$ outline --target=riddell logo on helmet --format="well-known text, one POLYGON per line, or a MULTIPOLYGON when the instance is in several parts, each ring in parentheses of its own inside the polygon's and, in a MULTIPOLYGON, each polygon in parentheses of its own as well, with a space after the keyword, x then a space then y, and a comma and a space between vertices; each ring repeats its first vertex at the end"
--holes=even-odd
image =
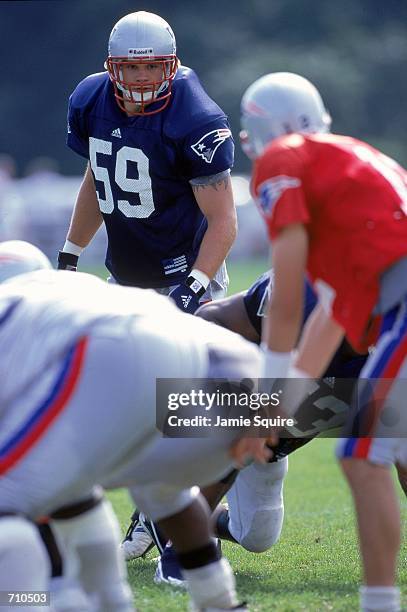
POLYGON ((128 57, 131 58, 141 56, 154 56, 154 53, 153 48, 129 48, 128 51, 128 57))

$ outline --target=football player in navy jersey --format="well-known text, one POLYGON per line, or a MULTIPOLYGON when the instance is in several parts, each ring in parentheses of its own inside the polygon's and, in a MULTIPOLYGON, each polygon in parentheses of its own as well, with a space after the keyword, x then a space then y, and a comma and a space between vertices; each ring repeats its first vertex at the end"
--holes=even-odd
POLYGON ((81 253, 104 220, 108 238, 106 264, 113 280, 120 284, 155 289, 171 296, 182 310, 193 314, 201 302, 223 296, 227 285, 227 275, 224 260, 236 236, 236 218, 229 171, 233 164, 234 145, 226 116, 216 103, 207 95, 193 70, 181 65, 176 55, 175 37, 167 22, 152 13, 141 11, 127 15, 118 21, 110 34, 106 72, 90 75, 78 84, 69 101, 67 144, 77 153, 89 160, 84 179, 79 191, 65 244, 58 258, 58 268, 75 270, 81 253))

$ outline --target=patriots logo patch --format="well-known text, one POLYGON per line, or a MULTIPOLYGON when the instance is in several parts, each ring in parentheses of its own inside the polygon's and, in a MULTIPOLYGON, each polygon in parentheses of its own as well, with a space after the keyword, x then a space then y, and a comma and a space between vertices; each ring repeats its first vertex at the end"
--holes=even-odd
POLYGON ((203 136, 194 144, 190 146, 196 154, 204 159, 207 163, 211 163, 215 153, 218 148, 227 138, 231 137, 231 131, 227 128, 222 128, 220 129, 213 130, 203 136))
POLYGON ((300 187, 302 182, 298 179, 284 175, 279 175, 265 181, 259 185, 258 192, 258 202, 264 214, 269 215, 277 202, 287 189, 300 187))

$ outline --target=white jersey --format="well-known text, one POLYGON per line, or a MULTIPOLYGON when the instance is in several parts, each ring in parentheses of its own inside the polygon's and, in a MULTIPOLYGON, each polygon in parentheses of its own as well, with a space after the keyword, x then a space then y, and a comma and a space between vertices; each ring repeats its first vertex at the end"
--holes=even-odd
POLYGON ((134 324, 134 317, 155 320, 155 325, 168 329, 174 329, 174 324, 169 322, 174 316, 179 318, 179 312, 169 299, 158 295, 152 291, 108 285, 92 275, 52 270, 43 270, 17 277, 0 286, 0 349, 2 357, 0 364, 0 407, 4 407, 16 392, 20 393, 39 375, 43 375, 52 364, 82 337, 90 333, 96 327, 106 327, 110 335, 115 333, 122 334, 125 327, 134 324))
POLYGON ((207 360, 205 344, 227 347, 243 341, 239 336, 196 317, 181 312, 169 298, 159 295, 153 291, 108 284, 89 274, 50 270, 43 270, 22 275, 0 285, 0 349, 2 357, 0 364, 0 409, 6 406, 16 393, 20 393, 39 375, 43 375, 51 365, 83 336, 91 333, 92 329, 106 327, 109 334, 122 333, 126 326, 134 325, 134 317, 139 318, 142 325, 150 325, 178 343, 189 347, 187 354, 192 352, 200 366, 196 368, 196 378, 205 377, 207 360))

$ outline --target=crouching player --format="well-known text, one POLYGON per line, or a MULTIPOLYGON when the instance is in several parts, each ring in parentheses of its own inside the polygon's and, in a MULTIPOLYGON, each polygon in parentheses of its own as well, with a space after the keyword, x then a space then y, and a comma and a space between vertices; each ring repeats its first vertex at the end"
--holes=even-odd
MULTIPOLYGON (((261 361, 258 349, 238 336, 180 312, 167 298, 139 289, 110 286, 90 275, 44 270, 22 275, 27 270, 44 267, 43 257, 30 245, 12 242, 0 245, 0 280, 20 274, 0 286, 0 346, 3 356, 0 366, 0 590, 48 590, 49 562, 32 520, 55 514, 53 523, 73 581, 80 579, 87 604, 72 602, 71 609, 91 609, 116 612, 134 609, 118 544, 119 530, 114 515, 106 501, 86 506, 98 483, 111 488, 129 486, 139 507, 159 523, 166 536, 173 541, 181 560, 195 610, 226 610, 237 606, 233 573, 211 539, 207 509, 194 484, 205 485, 221 477, 233 467, 231 456, 236 438, 176 439, 162 438, 156 428, 155 401, 156 377, 205 378, 210 370, 214 377, 257 377, 261 361), (66 508, 83 502, 82 513, 70 520, 66 508)), ((256 458, 262 461, 267 452, 259 442, 256 458)))
MULTIPOLYGON (((237 542, 250 552, 265 552, 279 540, 284 519, 283 483, 288 467, 288 455, 309 442, 321 433, 341 426, 345 421, 354 384, 366 360, 366 355, 355 353, 345 340, 339 348, 324 374, 326 380, 302 404, 296 415, 296 424, 285 439, 283 430, 278 444, 274 448, 272 461, 264 465, 252 464, 239 471, 235 470, 220 483, 207 487, 202 491, 209 503, 215 510, 214 519, 217 535, 221 538, 237 542), (215 505, 226 494, 229 508, 215 505)), ((262 324, 265 319, 268 302, 273 291, 273 271, 261 275, 247 291, 217 302, 210 303, 199 310, 198 315, 239 333, 253 342, 260 343, 262 324)), ((316 297, 309 283, 305 281, 303 292, 304 297, 303 324, 307 321, 316 304, 316 297)))
MULTIPOLYGON (((202 489, 203 494, 214 512, 213 519, 216 535, 222 539, 226 539, 239 544, 249 551, 259 553, 267 550, 278 541, 282 528, 284 515, 283 484, 288 467, 288 455, 310 441, 323 431, 340 427, 345 423, 354 384, 366 360, 366 355, 357 354, 344 340, 325 372, 326 381, 307 398, 296 415, 296 429, 291 431, 285 439, 283 430, 278 446, 274 447, 272 461, 264 465, 253 463, 241 470, 233 470, 222 480, 202 489), (227 498, 228 507, 218 504, 225 494, 227 498)), ((268 302, 273 290, 273 271, 262 274, 247 291, 202 306, 195 314, 239 334, 256 344, 260 343, 262 323, 266 313, 268 302)), ((155 543, 162 554, 156 570, 155 581, 180 586, 183 580, 182 572, 172 547, 166 546, 156 527, 143 515, 136 514, 122 545, 128 560, 145 554, 155 543)), ((304 285, 304 301, 303 322, 307 320, 316 305, 316 296, 307 281, 304 285)))

